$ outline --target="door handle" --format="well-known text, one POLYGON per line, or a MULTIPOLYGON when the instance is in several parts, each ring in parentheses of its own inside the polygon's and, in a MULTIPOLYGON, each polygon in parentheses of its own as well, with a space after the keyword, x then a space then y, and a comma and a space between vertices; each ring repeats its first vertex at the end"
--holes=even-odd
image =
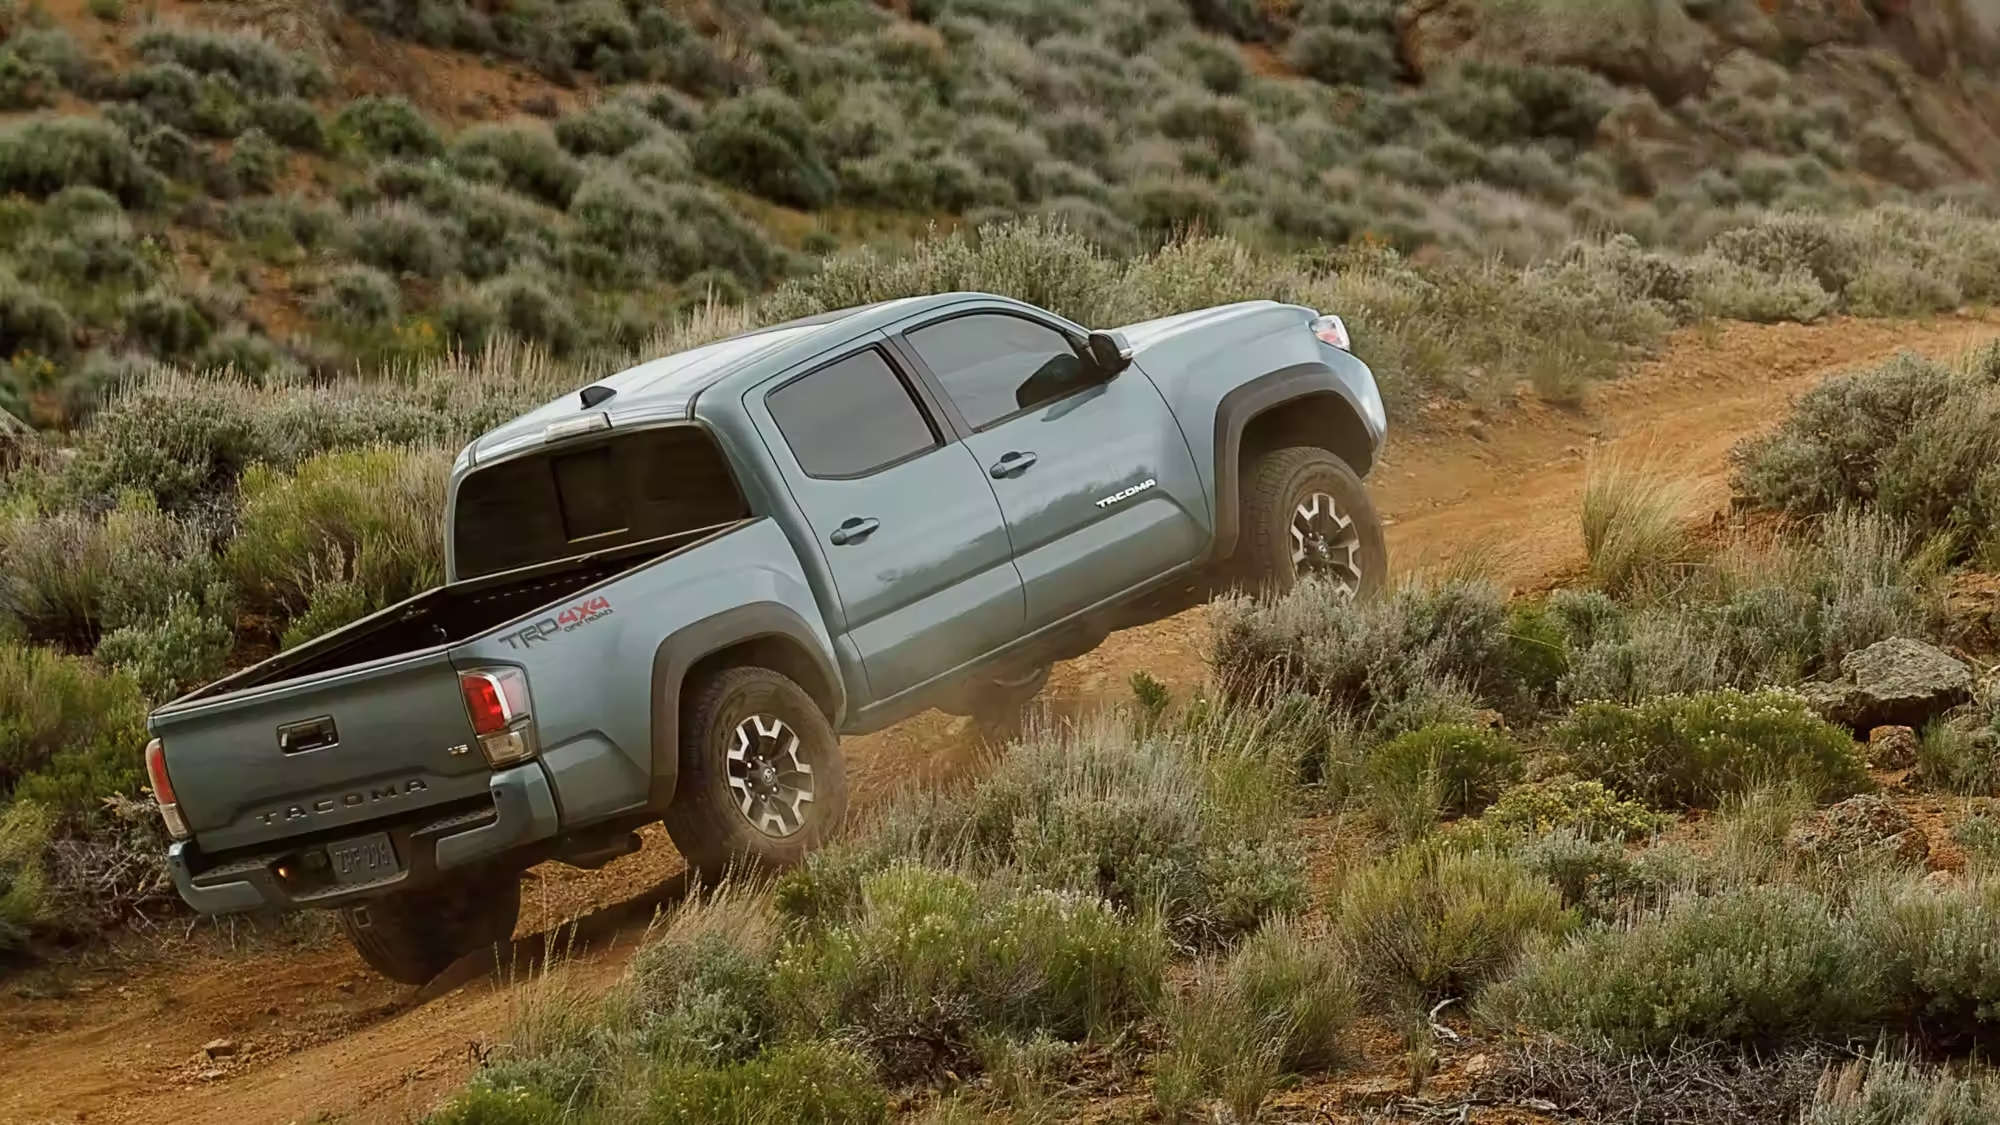
POLYGON ((859 542, 873 533, 879 526, 879 520, 872 518, 853 517, 846 520, 831 534, 830 539, 835 546, 842 546, 859 542))
POLYGON ((1018 475, 1034 465, 1039 458, 1032 452, 1008 452, 989 471, 994 478, 1004 478, 1018 475))

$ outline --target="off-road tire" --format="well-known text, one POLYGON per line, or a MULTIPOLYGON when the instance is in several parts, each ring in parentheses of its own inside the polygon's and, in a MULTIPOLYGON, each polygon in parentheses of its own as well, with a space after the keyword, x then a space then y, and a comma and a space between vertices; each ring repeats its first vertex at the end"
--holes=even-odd
POLYGON ((795 865, 840 827, 847 808, 847 787, 838 736, 811 696, 779 672, 757 666, 725 670, 692 687, 683 712, 676 798, 664 817, 665 828, 692 872, 711 881, 733 868, 773 873, 795 865), (811 766, 811 800, 798 805, 758 804, 756 815, 792 808, 799 813, 797 828, 781 836, 756 826, 744 808, 745 791, 733 787, 731 748, 737 744, 739 727, 757 721, 778 720, 798 741, 797 761, 811 766))
POLYGON ((1362 480, 1347 464, 1324 448, 1297 446, 1267 451, 1245 466, 1241 479, 1238 541, 1231 567, 1233 583, 1254 596, 1277 596, 1289 591, 1298 582, 1299 570, 1294 561, 1293 523, 1315 496, 1330 498, 1338 508, 1338 518, 1349 520, 1355 539, 1352 557, 1359 574, 1353 576, 1354 594, 1362 598, 1379 592, 1386 582, 1388 563, 1383 525, 1362 480))
POLYGON ((340 928, 366 964, 385 977, 403 984, 424 985, 467 955, 483 952, 490 960, 489 968, 503 965, 520 912, 519 878, 513 871, 495 871, 456 879, 449 884, 365 900, 337 910, 340 928))

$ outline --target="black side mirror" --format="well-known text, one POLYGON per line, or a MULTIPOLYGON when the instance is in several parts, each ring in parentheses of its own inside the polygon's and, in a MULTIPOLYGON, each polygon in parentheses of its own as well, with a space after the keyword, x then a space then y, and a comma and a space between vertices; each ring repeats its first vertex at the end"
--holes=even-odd
POLYGON ((1132 344, 1120 332, 1099 330, 1090 332, 1087 342, 1087 350, 1090 358, 1106 380, 1113 378, 1131 365, 1133 354, 1132 344))

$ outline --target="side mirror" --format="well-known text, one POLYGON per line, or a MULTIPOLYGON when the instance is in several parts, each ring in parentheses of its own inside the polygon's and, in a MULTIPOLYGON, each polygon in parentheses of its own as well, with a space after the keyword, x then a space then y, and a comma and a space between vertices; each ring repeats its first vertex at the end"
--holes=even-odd
POLYGON ((1087 350, 1090 358, 1106 380, 1113 378, 1131 365, 1133 354, 1133 347, 1121 332, 1097 330, 1090 333, 1087 342, 1087 350))

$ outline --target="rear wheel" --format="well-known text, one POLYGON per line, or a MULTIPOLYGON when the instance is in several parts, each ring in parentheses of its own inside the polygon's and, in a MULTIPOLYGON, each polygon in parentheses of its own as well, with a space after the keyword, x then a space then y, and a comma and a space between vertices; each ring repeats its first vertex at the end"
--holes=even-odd
POLYGON ((479 953, 489 959, 489 967, 502 965, 519 916, 520 892, 517 874, 497 871, 460 879, 442 886, 369 899, 338 909, 340 928, 367 965, 382 975, 404 984, 423 985, 468 954, 479 953))
POLYGON ((727 670, 697 686, 684 714, 677 793, 664 819, 668 833, 692 870, 711 879, 734 865, 771 872, 795 865, 837 828, 845 814, 847 798, 843 759, 836 734, 814 700, 792 680, 770 669, 746 667, 727 670))
POLYGON ((1383 527, 1362 480, 1349 466, 1328 451, 1314 447, 1288 447, 1266 452, 1246 466, 1242 484, 1240 536, 1235 557, 1235 579, 1254 593, 1277 595, 1290 590, 1302 577, 1313 576, 1354 598, 1379 592, 1387 577, 1387 551, 1383 527))

